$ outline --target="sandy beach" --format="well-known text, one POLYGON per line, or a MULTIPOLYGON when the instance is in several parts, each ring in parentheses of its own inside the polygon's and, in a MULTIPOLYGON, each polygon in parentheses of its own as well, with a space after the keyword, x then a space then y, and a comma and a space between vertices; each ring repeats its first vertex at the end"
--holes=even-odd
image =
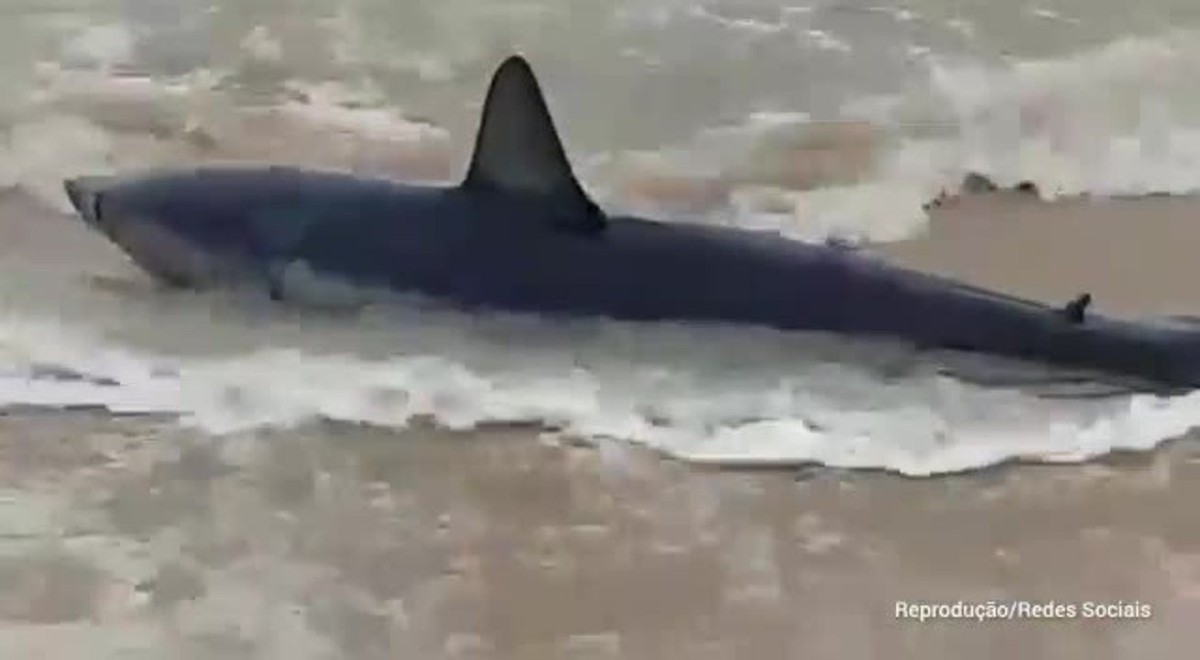
MULTIPOLYGON (((630 658, 1184 658, 1200 638, 1200 534, 1193 508, 1200 497, 1200 444, 1185 438, 1157 452, 1067 466, 1012 466, 932 480, 826 470, 718 471, 684 464, 618 443, 589 447, 544 442, 533 429, 503 428, 456 434, 424 427, 401 433, 338 425, 216 439, 182 430, 174 420, 118 418, 91 412, 8 412, 0 415, 0 657, 11 658, 630 658), (897 616, 909 604, 948 605, 1020 604, 1012 620, 985 608, 975 620, 897 616)), ((1121 313, 1182 313, 1200 310, 1192 248, 1200 243, 1200 202, 1191 199, 1071 200, 1050 204, 1013 194, 966 197, 935 211, 929 234, 883 249, 898 261, 1056 302, 1090 290, 1099 309, 1121 313)))

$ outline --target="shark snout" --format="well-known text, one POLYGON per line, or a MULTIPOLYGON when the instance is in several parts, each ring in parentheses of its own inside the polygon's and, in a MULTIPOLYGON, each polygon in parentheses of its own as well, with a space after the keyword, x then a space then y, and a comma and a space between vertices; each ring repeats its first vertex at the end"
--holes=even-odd
POLYGON ((235 279, 241 275, 240 264, 211 243, 198 242, 195 235, 190 236, 181 235, 166 216, 161 215, 155 207, 121 198, 119 181, 113 177, 95 176, 63 180, 63 188, 72 205, 86 224, 119 248, 137 265, 160 282, 174 286, 200 287, 227 278, 235 279))
POLYGON ((91 225, 98 227, 102 221, 101 204, 104 190, 110 185, 111 179, 107 177, 81 177, 64 180, 64 190, 72 205, 84 220, 91 225))

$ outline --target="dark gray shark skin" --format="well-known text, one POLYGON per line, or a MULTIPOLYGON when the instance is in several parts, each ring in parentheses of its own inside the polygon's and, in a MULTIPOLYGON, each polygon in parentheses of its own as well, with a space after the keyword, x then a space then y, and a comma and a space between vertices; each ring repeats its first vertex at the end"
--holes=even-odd
POLYGON ((1188 390, 1200 385, 1200 324, 1115 319, 1087 312, 1088 296, 1059 309, 889 264, 860 251, 792 241, 771 233, 607 215, 590 200, 573 173, 532 70, 524 59, 512 56, 499 67, 489 88, 469 173, 459 186, 435 187, 283 167, 205 168, 116 177, 83 177, 64 182, 67 194, 84 220, 123 249, 143 269, 161 281, 178 287, 205 288, 231 281, 253 282, 276 299, 289 297, 286 272, 297 265, 353 285, 420 294, 466 308, 635 321, 717 322, 902 340, 922 349, 952 349, 1134 378, 1161 389, 1188 390))

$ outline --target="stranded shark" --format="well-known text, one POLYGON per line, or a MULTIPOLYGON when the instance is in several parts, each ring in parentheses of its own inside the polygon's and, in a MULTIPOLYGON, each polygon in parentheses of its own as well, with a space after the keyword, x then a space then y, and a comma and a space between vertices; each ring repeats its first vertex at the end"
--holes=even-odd
POLYGON ((177 287, 208 288, 235 281, 256 283, 275 300, 289 298, 289 273, 299 268, 357 286, 418 294, 466 308, 637 321, 715 322, 900 340, 916 347, 985 354, 1127 378, 1174 391, 1200 387, 1200 326, 1192 322, 1134 321, 1088 313, 1089 295, 1058 308, 886 263, 863 252, 790 240, 773 233, 609 215, 593 202, 574 175, 535 75, 525 60, 515 55, 498 66, 488 91, 468 172, 459 186, 433 187, 284 167, 214 167, 115 177, 83 177, 65 181, 66 193, 86 223, 123 249, 136 264, 160 281, 177 287))

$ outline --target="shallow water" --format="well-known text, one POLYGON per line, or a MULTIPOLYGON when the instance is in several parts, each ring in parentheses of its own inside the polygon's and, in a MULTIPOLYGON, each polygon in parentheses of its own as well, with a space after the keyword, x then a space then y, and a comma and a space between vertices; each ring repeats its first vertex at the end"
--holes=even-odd
POLYGON ((204 161, 284 162, 434 180, 453 179, 464 159, 488 73, 501 56, 518 49, 534 60, 579 170, 605 205, 685 221, 718 222, 773 229, 801 239, 896 240, 919 232, 927 220, 920 204, 973 168, 1006 183, 1032 179, 1044 194, 1192 191, 1200 157, 1188 76, 1200 55, 1193 44, 1195 12, 1183 3, 1097 6, 1079 3, 824 3, 786 7, 774 2, 426 2, 126 2, 7 5, 0 50, 4 147, 0 154, 0 183, 13 189, 0 208, 0 225, 11 239, 0 252, 0 404, 99 407, 122 413, 166 413, 216 435, 336 419, 399 428, 424 417, 453 428, 532 422, 559 436, 635 441, 688 459, 738 463, 817 463, 928 474, 975 468, 1010 459, 1079 461, 1120 448, 1149 449, 1200 421, 1194 398, 1119 397, 1083 402, 1047 401, 1013 389, 977 387, 940 374, 895 347, 846 346, 758 331, 585 323, 564 327, 525 319, 481 319, 416 306, 345 318, 266 307, 257 299, 163 294, 147 286, 99 241, 68 220, 59 181, 70 175, 204 161))
POLYGON ((921 481, 853 475, 796 482, 788 475, 704 471, 634 452, 537 446, 522 431, 463 436, 420 429, 401 435, 330 424, 295 432, 213 438, 176 429, 170 421, 116 420, 94 414, 40 414, 0 417, 0 647, 11 657, 81 658, 438 659, 875 658, 1048 657, 1069 659, 1186 658, 1196 637, 1200 567, 1192 497, 1200 468, 1194 443, 1142 459, 1063 470, 1033 468, 921 481), (1054 618, 919 621, 895 616, 896 603, 955 603, 1057 603, 1077 610, 1054 618), (1111 607, 1102 619, 1083 611, 1087 604, 1111 607))

